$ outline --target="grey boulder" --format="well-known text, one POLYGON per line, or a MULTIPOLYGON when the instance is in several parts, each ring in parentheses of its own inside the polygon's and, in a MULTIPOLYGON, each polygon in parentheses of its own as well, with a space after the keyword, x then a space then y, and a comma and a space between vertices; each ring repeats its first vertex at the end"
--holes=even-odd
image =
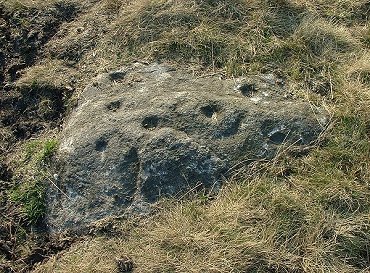
POLYGON ((283 82, 272 75, 262 75, 248 78, 222 79, 217 75, 198 77, 187 71, 156 63, 149 65, 137 63, 117 71, 98 76, 81 94, 77 107, 65 123, 61 136, 61 142, 57 157, 56 187, 50 186, 48 193, 48 206, 47 221, 52 231, 77 230, 105 217, 143 211, 146 203, 154 202, 161 197, 180 196, 191 189, 202 187, 217 190, 231 168, 241 163, 262 158, 272 158, 282 147, 295 146, 305 147, 315 141, 327 124, 327 115, 324 110, 315 107, 306 102, 292 97, 284 86, 283 82))

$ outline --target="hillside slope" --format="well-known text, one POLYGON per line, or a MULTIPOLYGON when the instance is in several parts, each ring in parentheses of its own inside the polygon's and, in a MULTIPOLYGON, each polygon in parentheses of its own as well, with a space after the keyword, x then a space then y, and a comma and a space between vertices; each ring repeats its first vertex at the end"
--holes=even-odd
POLYGON ((134 272, 366 272, 370 267, 369 247, 370 235, 370 106, 370 4, 365 0, 214 0, 138 0, 71 1, 5 0, 0 3, 1 46, 0 141, 0 202, 1 206, 0 267, 5 272, 25 272, 33 269, 37 272, 111 272, 117 269, 117 260, 127 255, 134 264, 134 272), (264 73, 272 73, 284 78, 291 92, 315 105, 325 107, 332 115, 331 125, 318 143, 307 153, 300 153, 285 147, 274 160, 244 166, 216 197, 199 193, 191 193, 178 200, 166 200, 158 204, 154 214, 144 219, 110 219, 97 224, 90 234, 77 240, 69 238, 50 238, 43 230, 45 179, 38 179, 45 174, 57 142, 58 129, 85 85, 95 76, 134 61, 148 62, 162 61, 192 69, 195 75, 221 73, 226 77, 264 73), (66 250, 54 256, 61 248, 66 250))

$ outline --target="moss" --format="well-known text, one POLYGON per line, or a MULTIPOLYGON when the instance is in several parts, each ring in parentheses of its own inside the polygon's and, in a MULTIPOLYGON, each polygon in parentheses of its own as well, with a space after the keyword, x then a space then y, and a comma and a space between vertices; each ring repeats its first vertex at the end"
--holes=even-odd
POLYGON ((31 224, 36 224, 45 214, 45 199, 46 185, 43 180, 32 180, 28 181, 23 181, 22 184, 10 191, 10 197, 13 202, 20 204, 21 208, 21 212, 24 213, 31 224))

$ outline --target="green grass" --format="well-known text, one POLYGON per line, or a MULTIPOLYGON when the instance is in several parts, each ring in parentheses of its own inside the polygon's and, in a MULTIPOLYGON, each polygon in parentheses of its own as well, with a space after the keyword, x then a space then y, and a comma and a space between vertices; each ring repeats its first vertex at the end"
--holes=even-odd
POLYGON ((30 223, 36 223, 44 216, 46 208, 45 205, 45 192, 46 186, 44 181, 36 180, 31 180, 31 181, 24 182, 19 186, 12 190, 10 194, 10 199, 21 206, 21 212, 26 215, 27 219, 30 223))
POLYGON ((49 139, 44 141, 40 140, 34 140, 29 142, 25 144, 23 158, 24 162, 32 162, 33 165, 40 165, 47 164, 49 159, 53 156, 57 149, 59 145, 59 141, 55 139, 49 139))
POLYGON ((51 158, 55 153, 58 147, 59 142, 55 139, 48 139, 46 140, 36 140, 30 141, 23 146, 21 158, 20 158, 15 168, 16 172, 15 179, 17 183, 15 187, 9 192, 10 200, 20 206, 20 210, 25 216, 30 223, 34 224, 41 220, 45 214, 46 208, 45 202, 47 182, 49 175, 47 171, 51 158))
POLYGON ((54 139, 50 139, 52 140, 48 140, 43 144, 42 149, 38 155, 37 158, 38 161, 44 163, 44 164, 48 162, 47 161, 51 159, 51 158, 55 153, 57 149, 59 144, 58 140, 54 139))

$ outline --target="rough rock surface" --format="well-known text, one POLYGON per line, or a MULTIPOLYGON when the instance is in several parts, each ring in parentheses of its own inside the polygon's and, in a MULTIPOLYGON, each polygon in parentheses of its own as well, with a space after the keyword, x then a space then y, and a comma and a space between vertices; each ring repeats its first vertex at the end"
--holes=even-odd
POLYGON ((322 131, 326 123, 326 115, 322 110, 313 108, 309 103, 292 98, 280 80, 271 75, 266 75, 245 79, 221 79, 216 75, 204 77, 194 77, 191 73, 158 64, 136 64, 118 71, 101 75, 86 88, 80 98, 79 104, 66 123, 62 133, 62 139, 58 157, 60 169, 55 183, 61 188, 51 187, 48 194, 48 220, 51 230, 77 229, 106 216, 123 214, 127 210, 138 209, 145 202, 152 202, 163 196, 175 196, 199 185, 217 189, 229 169, 242 161, 273 156, 281 145, 307 145, 314 141, 322 131))

